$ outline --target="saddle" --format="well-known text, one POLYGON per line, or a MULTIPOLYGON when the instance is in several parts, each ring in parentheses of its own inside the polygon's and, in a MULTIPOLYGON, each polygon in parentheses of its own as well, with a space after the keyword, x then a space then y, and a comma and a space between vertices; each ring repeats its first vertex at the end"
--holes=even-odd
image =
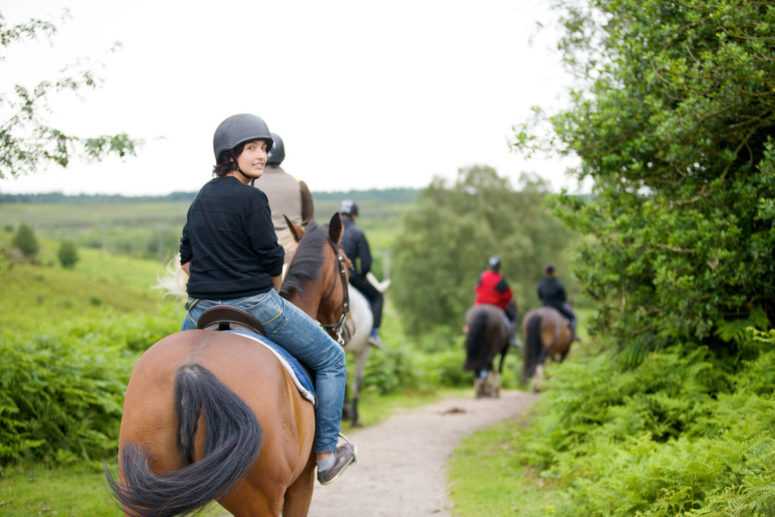
POLYGON ((232 330, 232 325, 236 325, 244 327, 261 335, 266 335, 264 328, 258 320, 248 312, 233 306, 224 304, 219 304, 205 311, 198 320, 197 325, 197 329, 205 329, 217 325, 217 330, 221 331, 232 330))
POLYGON ((260 322, 248 312, 233 306, 222 304, 206 310, 199 319, 197 323, 197 329, 205 329, 217 326, 217 330, 239 335, 249 339, 269 349, 278 359, 290 376, 302 396, 314 405, 316 404, 315 387, 309 371, 288 351, 268 338, 264 329, 260 322), (243 328, 233 328, 234 326, 243 328))

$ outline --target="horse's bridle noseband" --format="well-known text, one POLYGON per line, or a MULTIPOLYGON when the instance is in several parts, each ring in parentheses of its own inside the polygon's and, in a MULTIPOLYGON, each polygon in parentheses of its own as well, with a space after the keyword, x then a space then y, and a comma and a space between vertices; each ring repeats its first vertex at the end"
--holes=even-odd
MULTIPOLYGON (((337 258, 338 268, 338 274, 341 281, 344 293, 343 298, 342 312, 337 322, 332 324, 326 324, 321 322, 321 326, 342 346, 345 346, 350 337, 346 325, 347 318, 350 312, 350 305, 348 285, 347 270, 345 264, 345 259, 340 252, 338 245, 329 239, 329 242, 337 258)), ((336 285, 335 283, 331 288, 329 292, 333 291, 336 285)))

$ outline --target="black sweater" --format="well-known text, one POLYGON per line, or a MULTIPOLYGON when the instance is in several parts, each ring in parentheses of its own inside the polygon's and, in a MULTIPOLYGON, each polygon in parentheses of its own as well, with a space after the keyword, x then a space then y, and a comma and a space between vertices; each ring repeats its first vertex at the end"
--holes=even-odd
POLYGON ((236 178, 226 176, 215 178, 203 186, 189 209, 180 244, 181 265, 190 262, 190 277, 186 288, 190 297, 221 300, 249 296, 268 291, 272 286, 272 277, 282 274, 284 249, 278 244, 266 195, 254 187, 240 183, 236 178))

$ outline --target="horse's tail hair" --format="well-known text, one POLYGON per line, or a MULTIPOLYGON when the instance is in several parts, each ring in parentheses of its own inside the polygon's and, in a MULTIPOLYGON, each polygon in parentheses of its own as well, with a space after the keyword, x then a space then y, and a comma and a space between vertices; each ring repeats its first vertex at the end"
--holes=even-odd
POLYGON ((154 288, 161 290, 163 294, 179 298, 184 301, 187 296, 186 288, 188 280, 188 276, 183 270, 180 264, 180 255, 178 254, 166 264, 163 275, 157 278, 154 288))
POLYGON ((468 326, 465 343, 467 355, 466 369, 475 370, 481 368, 482 358, 486 353, 479 348, 484 341, 487 325, 487 321, 488 315, 486 311, 481 310, 474 313, 471 321, 468 326))
POLYGON ((541 331, 542 316, 539 314, 533 314, 527 321, 525 330, 526 334, 524 351, 523 372, 523 380, 526 381, 532 376, 539 361, 543 350, 541 331))
POLYGON ((125 443, 121 457, 123 480, 117 483, 106 469, 106 477, 115 497, 126 512, 133 516, 170 516, 189 513, 222 496, 243 476, 254 462, 260 450, 262 431, 253 411, 233 392, 216 378, 209 370, 198 364, 187 364, 178 368, 175 379, 175 393, 176 409, 179 425, 177 440, 179 449, 186 466, 170 473, 158 475, 150 471, 148 455, 137 444, 125 443), (200 416, 205 424, 204 455, 201 460, 194 462, 195 437, 200 416))

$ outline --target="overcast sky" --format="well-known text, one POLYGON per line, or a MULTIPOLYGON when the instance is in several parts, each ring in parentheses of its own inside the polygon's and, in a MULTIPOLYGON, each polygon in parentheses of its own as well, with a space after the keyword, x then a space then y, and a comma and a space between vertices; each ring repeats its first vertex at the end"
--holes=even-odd
POLYGON ((2 87, 55 75, 57 70, 79 58, 89 58, 104 81, 100 89, 77 98, 68 94, 53 103, 52 120, 82 135, 124 131, 145 141, 136 158, 91 164, 76 163, 66 170, 56 167, 24 178, 0 180, 0 192, 38 192, 152 194, 196 190, 212 176, 212 134, 219 121, 236 112, 259 114, 286 143, 285 170, 307 181, 313 191, 427 185, 434 175, 453 179, 459 167, 477 163, 488 164, 516 180, 521 171, 536 172, 557 188, 578 189, 576 181, 565 174, 566 164, 555 159, 526 161, 508 149, 512 126, 528 116, 531 105, 557 106, 571 80, 561 66, 555 44, 558 32, 547 1, 507 0, 456 1, 446 0, 342 1, 274 1, 164 2, 147 0, 30 2, 0 0, 0 10, 11 23, 29 16, 56 17, 67 7, 71 15, 51 44, 45 41, 12 46, 2 67, 2 87), (116 53, 107 52, 117 40, 124 46, 116 53))

